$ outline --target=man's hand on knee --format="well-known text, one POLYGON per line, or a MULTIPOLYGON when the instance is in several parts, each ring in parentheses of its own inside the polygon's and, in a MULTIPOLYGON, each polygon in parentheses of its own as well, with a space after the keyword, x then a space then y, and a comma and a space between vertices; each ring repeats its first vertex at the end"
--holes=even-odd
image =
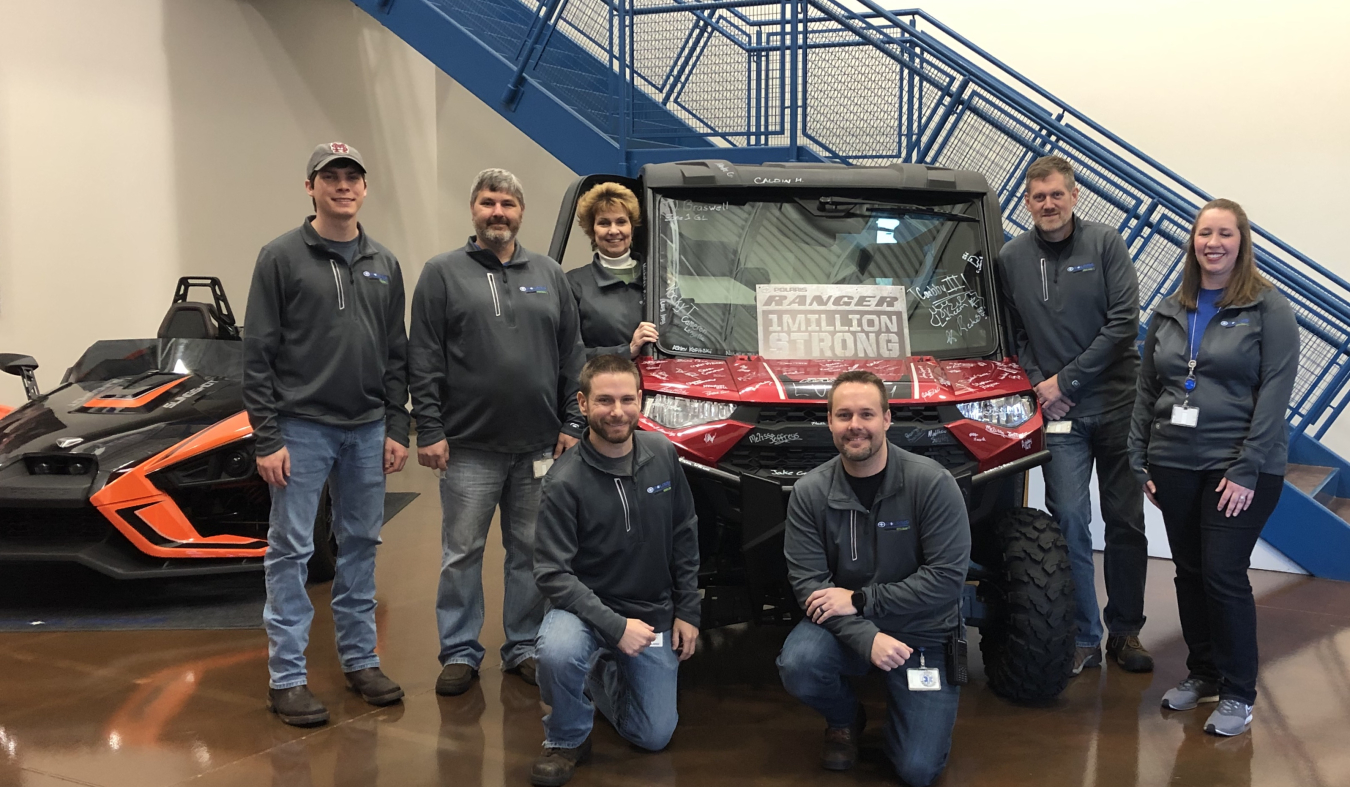
POLYGON ((287 480, 290 474, 290 463, 288 449, 283 446, 278 452, 255 458, 259 475, 268 485, 283 488, 287 485, 287 480))
POLYGON ((813 592, 808 598, 806 604, 806 612, 809 619, 817 625, 832 617, 855 615, 857 611, 852 602, 853 591, 845 588, 822 588, 813 592))
POLYGON ((618 644, 619 650, 625 655, 632 657, 638 656, 641 652, 655 641, 656 635, 653 627, 638 619, 628 618, 626 624, 626 629, 618 644))
POLYGON ((698 628, 687 622, 677 618, 673 624, 671 638, 671 646, 679 655, 679 661, 688 660, 694 653, 699 632, 698 628))
POLYGON ((903 665, 912 654, 912 649, 904 643, 879 631, 875 636, 872 644, 871 663, 884 671, 889 671, 903 665))

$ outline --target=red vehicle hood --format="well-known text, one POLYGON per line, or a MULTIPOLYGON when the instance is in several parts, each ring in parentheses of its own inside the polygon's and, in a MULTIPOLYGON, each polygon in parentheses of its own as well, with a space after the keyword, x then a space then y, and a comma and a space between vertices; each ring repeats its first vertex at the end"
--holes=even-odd
POLYGON ((823 400, 832 381, 839 374, 856 368, 873 372, 889 384, 892 402, 932 403, 966 401, 1031 391, 1031 386, 1023 370, 1013 361, 943 360, 922 356, 891 360, 850 361, 770 360, 758 356, 736 356, 725 359, 640 359, 645 391, 705 399, 756 404, 823 400))

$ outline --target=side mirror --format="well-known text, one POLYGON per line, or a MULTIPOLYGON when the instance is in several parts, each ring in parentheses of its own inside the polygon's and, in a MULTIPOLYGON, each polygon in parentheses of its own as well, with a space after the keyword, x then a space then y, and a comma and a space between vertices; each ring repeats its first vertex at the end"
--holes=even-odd
POLYGON ((34 372, 38 367, 36 360, 30 356, 18 354, 0 354, 0 371, 21 377, 28 400, 36 400, 40 395, 34 372))

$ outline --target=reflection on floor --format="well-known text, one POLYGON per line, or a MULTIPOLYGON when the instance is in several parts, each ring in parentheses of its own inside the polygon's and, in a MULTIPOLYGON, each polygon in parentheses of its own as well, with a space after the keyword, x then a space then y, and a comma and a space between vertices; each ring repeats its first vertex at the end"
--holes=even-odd
MULTIPOLYGON (((434 694, 436 639, 433 608, 439 544, 439 505, 431 473, 412 467, 391 482, 391 490, 424 492, 386 531, 379 567, 381 653, 386 671, 406 688, 402 706, 376 710, 345 691, 336 658, 325 585, 312 589, 317 613, 310 651, 310 685, 332 710, 332 723, 315 731, 285 727, 264 710, 266 639, 261 631, 176 631, 0 634, 0 786, 55 787, 62 785, 287 785, 523 785, 542 738, 537 690, 499 671, 501 574, 487 572, 488 652, 481 679, 464 697, 440 699, 434 694)), ((1155 675, 1133 675, 1109 668, 1085 672, 1051 707, 1016 707, 987 692, 973 642, 972 684, 963 694, 951 760, 941 785, 1222 785, 1228 787, 1350 784, 1350 755, 1344 741, 1350 725, 1350 585, 1255 571, 1263 667, 1252 735, 1225 741, 1202 734, 1207 707, 1187 714, 1160 711, 1160 695, 1184 676, 1184 647, 1180 640, 1169 563, 1154 561, 1149 580, 1146 642, 1159 662, 1155 675)), ((817 767, 822 722, 783 693, 772 664, 783 630, 726 629, 706 633, 681 675, 680 725, 670 749, 654 755, 634 752, 602 721, 595 726, 595 756, 573 785, 895 784, 879 750, 879 729, 865 734, 863 760, 849 775, 828 775, 817 767)), ((863 692, 881 718, 879 685, 863 692)), ((488 565, 501 566, 501 549, 489 550, 488 565)))

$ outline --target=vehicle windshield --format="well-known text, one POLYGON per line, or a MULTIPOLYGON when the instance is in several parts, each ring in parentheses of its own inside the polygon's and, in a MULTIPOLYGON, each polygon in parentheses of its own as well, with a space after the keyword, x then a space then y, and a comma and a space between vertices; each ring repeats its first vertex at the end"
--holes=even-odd
POLYGON ((998 337, 987 306, 991 291, 987 247, 977 199, 951 204, 915 206, 831 196, 803 198, 797 194, 778 201, 700 201, 657 194, 653 238, 656 281, 660 283, 658 321, 661 349, 674 354, 713 355, 753 354, 799 358, 832 357, 882 358, 908 354, 942 357, 979 357, 993 351, 998 337), (870 321, 881 328, 901 322, 898 341, 859 331, 870 321), (782 293, 778 305, 832 306, 828 309, 773 312, 771 293, 782 293), (864 312, 837 308, 839 304, 889 308, 864 312))
POLYGON ((94 343, 69 370, 63 382, 106 381, 114 378, 133 376, 152 371, 187 373, 209 378, 242 379, 243 351, 242 341, 211 339, 177 339, 147 339, 105 340, 94 343))

